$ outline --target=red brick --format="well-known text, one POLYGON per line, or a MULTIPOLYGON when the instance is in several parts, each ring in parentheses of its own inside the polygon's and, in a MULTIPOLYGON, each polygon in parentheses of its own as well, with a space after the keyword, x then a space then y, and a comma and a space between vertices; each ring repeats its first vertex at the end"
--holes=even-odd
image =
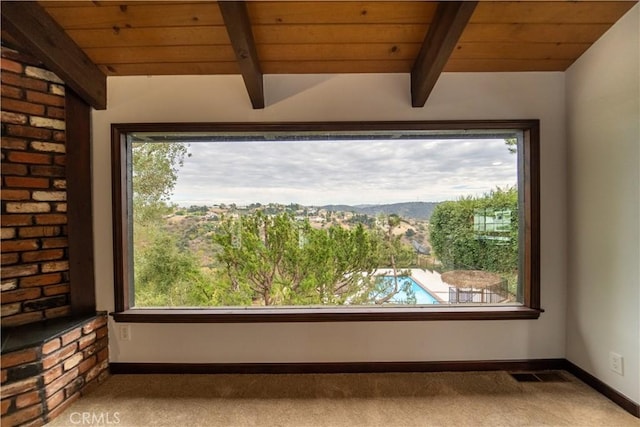
POLYGON ((16 99, 2 98, 2 107, 5 111, 9 111, 27 114, 30 115, 40 115, 44 114, 45 110, 44 106, 23 101, 16 99))
POLYGON ((68 247, 68 241, 67 237, 60 237, 56 238, 48 238, 42 239, 42 248, 44 249, 57 248, 64 248, 68 247))
MULTIPOLYGON (((12 291, 7 291, 2 293, 2 303, 5 304, 19 301, 23 301, 33 299, 40 297, 41 293, 40 288, 32 288, 30 289, 20 289, 12 291)), ((2 269, 5 270, 9 267, 2 269)))
POLYGON ((77 340, 81 337, 82 333, 82 331, 80 327, 79 327, 75 329, 63 335, 62 335, 61 339, 62 341, 62 345, 65 346, 72 342, 77 340))
POLYGON ((35 165, 30 167, 30 171, 32 175, 40 176, 57 177, 61 178, 65 176, 65 168, 60 166, 45 166, 35 165))
MULTIPOLYGON (((13 98, 20 99, 23 97, 23 91, 21 88, 17 87, 10 86, 4 85, 0 85, 0 90, 2 98, 13 98)), ((5 100, 3 99, 2 101, 4 104, 5 100)))
POLYGON ((1 228, 0 231, 0 239, 4 240, 13 239, 16 237, 16 228, 6 227, 8 228, 1 228))
POLYGON ((45 385, 49 384, 54 381, 61 376, 63 372, 63 368, 61 364, 50 369, 43 374, 43 381, 45 385))
POLYGON ((48 273, 52 272, 65 271, 69 269, 69 265, 68 261, 64 260, 62 261, 54 261, 48 262, 41 264, 41 269, 43 273, 48 273))
POLYGON ((27 116, 23 114, 19 113, 4 111, 0 111, 0 118, 3 123, 8 123, 20 125, 24 125, 27 124, 28 120, 27 116))
POLYGON ((64 390, 60 390, 60 391, 56 393, 52 396, 50 398, 46 399, 46 403, 48 411, 52 410, 64 401, 64 390))
POLYGON ((22 164, 17 164, 3 163, 2 166, 2 173, 5 175, 20 175, 22 176, 27 175, 28 171, 27 166, 22 164))
POLYGON ((45 178, 21 177, 5 176, 5 182, 7 187, 20 188, 49 188, 49 179, 45 178))
POLYGON ((53 183, 53 187, 57 189, 65 189, 67 188, 67 184, 66 179, 55 179, 53 183))
POLYGON ((21 125, 7 124, 5 129, 7 134, 11 136, 18 137, 22 137, 42 140, 46 140, 51 139, 52 134, 51 130, 47 129, 21 125))
POLYGON ((96 339, 99 340, 108 335, 108 329, 106 325, 105 326, 100 328, 97 330, 96 331, 96 339))
POLYGON ((60 227, 54 226, 35 226, 31 227, 21 227, 19 230, 19 234, 20 238, 48 237, 56 236, 60 234, 60 227))
POLYGON ((4 416, 8 411, 12 403, 12 399, 8 398, 7 399, 3 399, 1 402, 1 414, 4 416))
POLYGON ((79 371, 79 375, 82 375, 93 367, 94 367, 97 362, 95 361, 97 360, 95 355, 94 355, 82 361, 78 366, 79 371))
MULTIPOLYGON (((39 92, 31 91, 27 91, 26 95, 26 99, 29 101, 42 104, 58 107, 64 107, 65 102, 65 98, 61 96, 52 95, 39 92)), ((48 84, 47 87, 48 90, 48 84)))
POLYGON ((64 155, 56 155, 58 156, 54 156, 54 164, 62 166, 65 166, 66 162, 66 156, 64 155))
POLYGON ((15 303, 7 304, 2 304, 0 307, 0 317, 6 318, 20 313, 24 310, 22 310, 22 305, 19 301, 15 303))
POLYGON ((39 391, 35 390, 30 392, 19 395, 16 399, 16 407, 20 409, 30 406, 36 403, 40 402, 40 398, 39 391))
POLYGON ((23 72, 24 68, 22 64, 18 62, 4 58, 0 61, 0 68, 3 70, 12 72, 17 74, 21 74, 23 72))
POLYGON ((17 263, 19 259, 19 254, 17 253, 3 253, 0 255, 1 261, 1 265, 6 266, 4 265, 9 265, 17 263))
POLYGON ((3 227, 9 226, 13 226, 32 225, 32 215, 7 215, 3 214, 0 218, 0 222, 3 227))
POLYGON ((7 353, 0 356, 0 363, 4 369, 34 361, 38 358, 38 354, 35 348, 27 349, 15 352, 7 353))
POLYGON ((0 77, 0 81, 4 84, 41 91, 48 91, 48 83, 44 81, 21 76, 13 73, 1 73, 0 77))
POLYGON ((67 372, 51 383, 45 387, 45 396, 49 397, 51 396, 63 388, 72 381, 78 376, 78 370, 79 369, 75 368, 67 372))
POLYGON ((109 351, 108 347, 106 347, 104 348, 98 352, 97 357, 97 362, 100 363, 108 359, 109 351))
POLYGON ((15 396, 19 394, 24 393, 36 389, 38 384, 38 377, 32 377, 22 380, 6 384, 2 388, 2 392, 3 396, 15 396))
POLYGON ((63 306, 47 309, 45 311, 45 317, 48 319, 56 318, 65 316, 69 316, 71 313, 71 307, 67 305, 68 306, 63 306))
POLYGON ((80 393, 73 394, 75 395, 69 397, 61 403, 54 409, 48 412, 48 419, 51 419, 50 420, 55 418, 63 412, 71 405, 80 397, 80 393))
POLYGON ((108 369, 108 360, 104 360, 98 363, 98 364, 88 371, 85 377, 86 382, 90 382, 93 379, 97 377, 104 370, 108 369))
POLYGON ((38 249, 38 245, 37 240, 30 239, 32 240, 17 240, 3 241, 1 244, 2 251, 6 252, 29 251, 38 249))
POLYGON ((82 331, 84 334, 88 334, 101 327, 107 324, 107 320, 106 316, 99 316, 83 326, 82 331))
POLYGON ((77 366, 83 359, 83 354, 81 353, 77 353, 72 356, 66 360, 64 361, 63 366, 64 371, 68 371, 77 366))
POLYGON ((53 136, 53 140, 59 142, 64 142, 66 139, 66 135, 64 131, 54 131, 53 136))
POLYGON ((17 326, 37 322, 43 320, 43 313, 39 311, 30 312, 19 314, 2 318, 2 326, 17 326))
POLYGON ((22 258, 23 262, 33 262, 49 260, 56 260, 62 258, 64 255, 64 250, 60 249, 53 249, 49 250, 46 250, 30 252, 26 252, 22 253, 22 258))
POLYGON ((85 348, 96 341, 96 336, 97 336, 95 332, 91 332, 93 333, 84 336, 80 338, 78 342, 79 350, 81 350, 85 348))
POLYGON ((7 416, 2 419, 2 424, 9 426, 15 426, 22 425, 31 420, 42 415, 43 409, 42 405, 38 404, 25 409, 20 410, 11 414, 7 416))
POLYGON ((43 358, 43 369, 48 369, 60 363, 67 358, 76 352, 77 348, 77 343, 74 342, 47 356, 43 358))
POLYGON ((33 287, 51 285, 60 283, 62 280, 62 275, 59 273, 54 273, 52 274, 44 274, 27 277, 20 279, 20 286, 24 288, 27 287, 33 287))
POLYGON ((27 65, 42 66, 41 62, 29 55, 6 47, 2 47, 1 52, 2 58, 6 58, 14 60, 23 64, 23 65, 27 65))
MULTIPOLYGON (((27 140, 21 138, 5 137, 7 136, 1 138, 1 147, 5 149, 12 150, 26 150, 28 144, 27 140)), ((3 172, 6 176, 6 171, 5 173, 3 169, 3 172)), ((3 167, 4 170, 4 164, 3 167)))
POLYGON ((54 351, 60 348, 61 346, 61 342, 59 338, 55 338, 43 344, 42 349, 42 353, 45 355, 49 354, 54 351))
POLYGON ((65 119, 65 110, 62 108, 53 107, 49 106, 51 107, 47 107, 46 114, 48 117, 60 119, 65 119))
POLYGON ((2 200, 30 200, 30 192, 27 190, 19 190, 5 189, 1 191, 0 196, 2 200))
POLYGON ((52 156, 48 154, 33 153, 12 151, 8 153, 8 160, 15 163, 38 164, 51 164, 52 156))
POLYGON ((44 295, 47 296, 59 295, 66 294, 70 293, 70 285, 68 284, 61 284, 59 285, 53 285, 45 286, 43 287, 44 295))
POLYGON ((42 214, 40 215, 36 215, 35 218, 36 224, 41 225, 59 225, 67 223, 67 216, 64 214, 42 214))
MULTIPOLYGON (((28 264, 30 265, 25 265, 11 266, 3 268, 2 275, 3 278, 8 278, 28 276, 33 275, 38 273, 38 265, 34 264, 28 264)), ((5 300, 5 298, 9 298, 3 293, 3 302, 13 302, 11 301, 5 300)))

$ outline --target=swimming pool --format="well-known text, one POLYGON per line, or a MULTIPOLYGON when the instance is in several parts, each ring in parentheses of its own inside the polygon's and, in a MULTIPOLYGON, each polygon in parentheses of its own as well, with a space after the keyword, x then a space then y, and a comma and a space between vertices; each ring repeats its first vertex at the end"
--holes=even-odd
MULTIPOLYGON (((398 279, 401 287, 405 283, 409 282, 416 299, 416 304, 440 304, 436 298, 423 288, 410 277, 404 276, 399 276, 398 279)), ((391 303, 406 303, 408 297, 407 293, 401 290, 388 301, 391 303)), ((388 288, 390 291, 393 287, 393 276, 381 276, 385 283, 388 283, 388 288)))

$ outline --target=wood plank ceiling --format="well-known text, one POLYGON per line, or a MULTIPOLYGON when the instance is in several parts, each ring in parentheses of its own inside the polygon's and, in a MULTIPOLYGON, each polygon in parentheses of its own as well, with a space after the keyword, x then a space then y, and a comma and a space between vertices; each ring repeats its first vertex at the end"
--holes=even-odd
MULTIPOLYGON (((443 4, 464 2, 408 1, 241 1, 241 11, 228 11, 231 2, 115 1, 40 1, 40 5, 103 72, 108 76, 144 75, 242 74, 250 94, 261 89, 251 89, 246 77, 261 78, 262 74, 339 73, 414 73, 422 49, 433 48, 427 34, 442 22, 443 4), (238 31, 244 14, 246 29, 238 31), (256 52, 246 51, 248 41, 256 52)), ((443 63, 437 72, 564 71, 637 1, 479 1, 469 18, 457 18, 461 34, 443 32, 440 37, 449 37, 451 45, 448 52, 438 54, 443 63)))

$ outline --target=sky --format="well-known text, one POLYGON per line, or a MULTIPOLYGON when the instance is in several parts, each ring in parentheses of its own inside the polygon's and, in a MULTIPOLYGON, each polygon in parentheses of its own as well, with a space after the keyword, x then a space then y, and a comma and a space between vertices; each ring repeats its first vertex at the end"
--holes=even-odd
POLYGON ((180 206, 221 204, 278 203, 282 204, 297 203, 308 206, 318 206, 330 204, 384 204, 415 201, 434 202, 457 199, 462 196, 481 195, 497 187, 516 186, 517 156, 509 152, 503 139, 437 140, 415 140, 331 141, 241 141, 194 142, 189 144, 189 153, 178 173, 178 178, 171 200, 180 206))

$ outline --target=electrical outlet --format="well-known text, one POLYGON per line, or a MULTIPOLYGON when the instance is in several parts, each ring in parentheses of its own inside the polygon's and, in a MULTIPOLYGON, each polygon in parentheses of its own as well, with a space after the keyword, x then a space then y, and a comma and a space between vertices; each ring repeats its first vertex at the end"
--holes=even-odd
POLYGON ((130 325, 120 325, 119 330, 120 340, 125 341, 130 341, 131 339, 131 329, 130 325))
POLYGON ((610 370, 619 374, 620 375, 624 375, 623 372, 623 357, 617 353, 611 352, 609 354, 609 364, 610 370))

